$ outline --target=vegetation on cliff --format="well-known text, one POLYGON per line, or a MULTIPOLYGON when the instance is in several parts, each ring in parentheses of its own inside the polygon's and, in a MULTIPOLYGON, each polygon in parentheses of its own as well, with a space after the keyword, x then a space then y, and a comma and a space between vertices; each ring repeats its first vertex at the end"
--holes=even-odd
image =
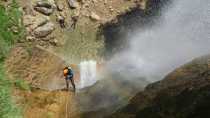
POLYGON ((13 0, 11 3, 11 4, 6 5, 0 4, 0 102, 0 117, 3 118, 19 118, 21 117, 21 113, 20 111, 14 103, 11 96, 12 92, 12 82, 8 80, 6 75, 5 74, 3 64, 9 50, 12 45, 13 44, 18 40, 16 39, 21 39, 23 35, 24 31, 23 29, 24 29, 21 22, 21 12, 19 11, 17 3, 13 0))
POLYGON ((24 35, 24 29, 22 25, 21 19, 21 15, 22 15, 20 11, 17 3, 13 0, 11 4, 5 6, 5 5, 0 4, 0 60, 3 61, 9 49, 16 41, 22 39, 24 35))

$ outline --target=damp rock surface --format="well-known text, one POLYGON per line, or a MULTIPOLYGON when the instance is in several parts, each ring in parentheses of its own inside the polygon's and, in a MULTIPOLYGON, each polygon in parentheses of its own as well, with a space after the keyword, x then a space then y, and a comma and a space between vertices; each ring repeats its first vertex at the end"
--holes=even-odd
POLYGON ((209 55, 194 60, 191 62, 182 66, 171 73, 162 80, 149 85, 146 88, 143 92, 139 92, 136 96, 131 99, 129 104, 122 108, 117 111, 108 117, 114 118, 118 117, 127 118, 140 117, 144 117, 151 118, 149 117, 164 118, 176 118, 181 117, 186 118, 190 117, 191 118, 201 118, 210 116, 208 109, 210 109, 209 100, 210 96, 209 92, 210 88, 210 57, 209 55))

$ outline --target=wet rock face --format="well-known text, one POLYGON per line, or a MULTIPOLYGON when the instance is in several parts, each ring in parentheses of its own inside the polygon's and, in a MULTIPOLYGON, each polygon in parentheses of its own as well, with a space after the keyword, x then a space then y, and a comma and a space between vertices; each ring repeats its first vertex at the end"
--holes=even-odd
POLYGON ((38 47, 27 48, 22 46, 17 46, 12 49, 5 63, 5 66, 8 73, 11 77, 11 79, 23 79, 33 87, 42 89, 47 90, 58 90, 62 89, 66 87, 65 82, 62 71, 65 66, 65 62, 60 58, 53 54, 45 50, 38 46, 38 47))
POLYGON ((171 0, 147 0, 146 4, 145 9, 139 8, 140 7, 135 7, 124 13, 117 16, 116 19, 112 20, 112 21, 105 24, 101 26, 101 30, 102 29, 100 33, 104 36, 105 42, 106 52, 107 54, 106 55, 108 58, 111 54, 112 55, 126 47, 128 43, 126 42, 130 39, 124 38, 127 37, 128 32, 132 32, 138 28, 138 29, 142 29, 150 27, 154 25, 156 20, 159 18, 161 11, 164 6, 166 6, 171 3, 171 0))
POLYGON ((110 116, 113 117, 131 118, 135 117, 158 118, 200 118, 209 117, 210 115, 209 111, 210 107, 210 101, 209 103, 210 95, 210 56, 206 56, 195 60, 179 68, 167 76, 162 80, 158 82, 148 85, 144 91, 139 93, 132 99, 128 105, 112 115, 110 116))

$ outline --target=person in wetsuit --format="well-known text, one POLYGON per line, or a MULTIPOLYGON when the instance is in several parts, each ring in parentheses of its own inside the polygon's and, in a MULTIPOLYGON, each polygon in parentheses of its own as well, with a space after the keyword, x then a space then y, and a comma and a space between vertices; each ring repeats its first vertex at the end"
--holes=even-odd
POLYGON ((67 90, 69 90, 69 85, 70 81, 73 87, 73 90, 75 93, 76 89, 73 77, 74 77, 74 75, 73 71, 71 67, 65 67, 63 71, 65 77, 67 90))

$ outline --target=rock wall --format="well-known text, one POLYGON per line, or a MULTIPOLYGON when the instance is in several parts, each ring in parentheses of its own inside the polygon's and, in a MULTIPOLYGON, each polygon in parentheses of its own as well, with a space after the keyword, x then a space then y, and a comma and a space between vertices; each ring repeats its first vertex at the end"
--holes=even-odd
POLYGON ((126 12, 124 12, 119 15, 114 19, 100 26, 101 28, 99 34, 104 36, 104 45, 106 50, 105 51, 105 56, 108 58, 114 54, 122 50, 127 47, 128 41, 130 39, 127 39, 128 33, 135 31, 137 29, 141 29, 143 30, 145 28, 152 27, 155 23, 156 20, 160 17, 161 11, 163 8, 172 2, 171 0, 148 0, 146 1, 142 1, 141 5, 139 6, 145 6, 143 7, 133 7, 129 10, 126 12))
POLYGON ((26 0, 21 0, 23 1, 18 1, 20 4, 24 15, 23 20, 25 27, 26 25, 27 33, 27 41, 34 42, 39 42, 38 44, 43 46, 49 44, 55 45, 60 44, 62 44, 63 40, 59 39, 62 37, 57 36, 57 33, 66 32, 65 30, 73 29, 77 28, 74 26, 81 25, 87 25, 91 24, 95 25, 96 29, 101 23, 104 23, 110 20, 115 18, 118 15, 124 11, 136 5, 136 1, 132 0, 131 1, 115 0, 108 1, 94 0, 89 1, 87 0, 51 0, 41 1, 43 0, 34 0, 30 1, 26 0), (61 26, 61 28, 57 27, 61 26), (51 25, 48 24, 50 23, 51 25))
POLYGON ((196 59, 189 63, 177 69, 171 73, 162 80, 158 82, 148 85, 144 91, 139 93, 133 98, 131 99, 129 104, 123 108, 118 110, 119 111, 108 117, 117 118, 119 117, 124 118, 133 118, 135 117, 142 118, 140 117, 155 118, 201 118, 210 116, 209 111, 210 107, 209 100, 210 96, 209 92, 210 88, 210 56, 206 56, 196 59))
POLYGON ((63 78, 62 72, 64 65, 65 67, 65 62, 60 58, 53 54, 47 51, 37 47, 28 48, 20 46, 17 46, 11 50, 11 52, 5 63, 8 75, 13 79, 22 79, 27 81, 32 87, 44 89, 49 90, 61 89, 65 87, 65 81, 63 78))

